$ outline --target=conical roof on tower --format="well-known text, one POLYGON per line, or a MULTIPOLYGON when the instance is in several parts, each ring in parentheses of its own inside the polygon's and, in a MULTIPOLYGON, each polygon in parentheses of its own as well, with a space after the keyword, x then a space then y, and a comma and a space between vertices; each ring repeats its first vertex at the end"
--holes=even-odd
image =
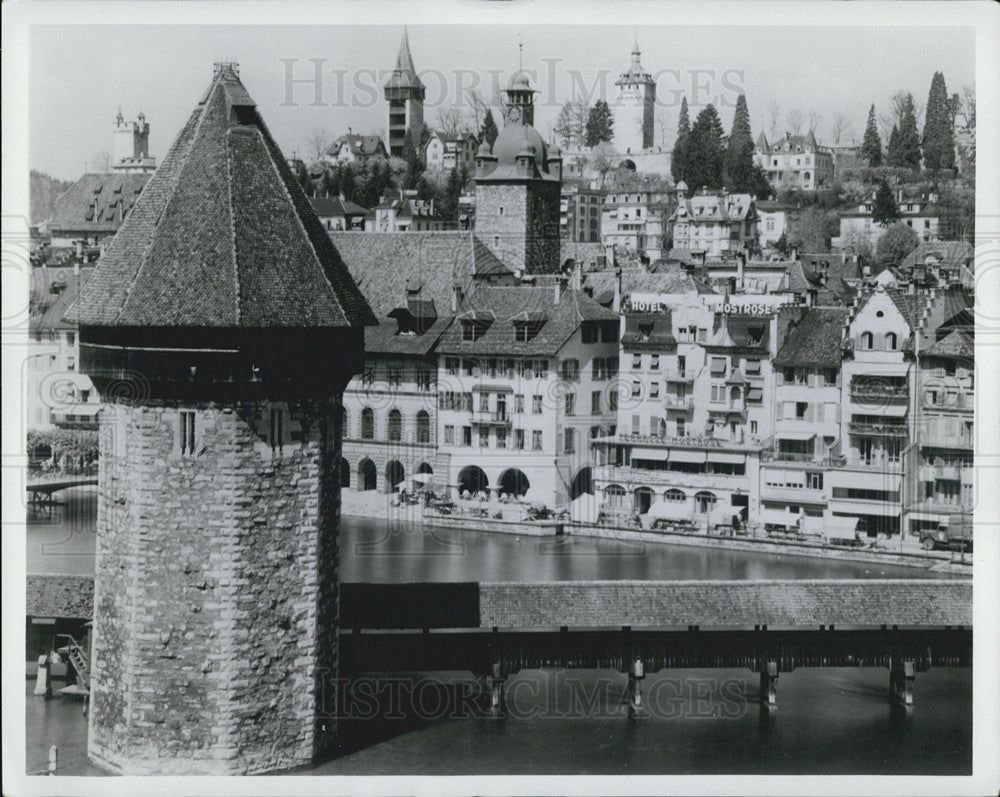
POLYGON ((423 91, 425 87, 418 75, 415 68, 409 46, 407 29, 404 27, 403 37, 401 41, 394 69, 384 88, 413 89, 423 91))
POLYGON ((210 86, 177 137, 159 169, 153 175, 83 289, 72 315, 83 326, 129 328, 206 328, 251 329, 356 327, 376 323, 372 312, 329 239, 241 81, 234 64, 217 64, 210 86))
POLYGON ((616 85, 640 83, 654 83, 651 75, 645 71, 641 64, 640 58, 641 54, 639 47, 638 38, 636 32, 633 48, 631 54, 631 62, 628 69, 620 75, 619 79, 616 81, 616 85))

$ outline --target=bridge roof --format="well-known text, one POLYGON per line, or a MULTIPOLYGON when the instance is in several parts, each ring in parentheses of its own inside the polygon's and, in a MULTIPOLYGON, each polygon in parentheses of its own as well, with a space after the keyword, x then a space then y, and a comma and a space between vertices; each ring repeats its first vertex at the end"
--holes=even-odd
POLYGON ((471 628, 517 630, 568 628, 587 629, 631 627, 635 629, 737 628, 751 629, 756 625, 767 625, 769 629, 812 629, 831 624, 845 628, 878 626, 933 627, 972 625, 972 584, 970 580, 872 579, 862 580, 729 581, 576 581, 541 583, 506 582, 435 584, 342 584, 341 589, 341 621, 344 628, 471 628))

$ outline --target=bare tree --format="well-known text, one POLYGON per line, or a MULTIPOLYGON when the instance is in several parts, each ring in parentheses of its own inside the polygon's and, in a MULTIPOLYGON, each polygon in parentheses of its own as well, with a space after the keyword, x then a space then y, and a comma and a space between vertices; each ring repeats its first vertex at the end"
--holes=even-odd
POLYGON ((666 149, 668 138, 670 131, 670 115, 666 110, 662 110, 657 113, 655 120, 655 125, 658 132, 660 147, 666 149))
POLYGON ((491 104, 479 92, 474 89, 469 89, 466 94, 469 110, 474 126, 474 132, 478 133, 481 128, 486 116, 487 111, 491 110, 491 104))
POLYGON ((769 127, 768 129, 770 138, 773 140, 777 137, 779 124, 781 115, 779 105, 776 101, 772 100, 768 105, 767 111, 769 127))
POLYGON ((447 135, 454 135, 461 131, 464 125, 465 110, 458 106, 451 106, 449 107, 439 107, 437 111, 438 123, 438 128, 447 135))
POLYGON ((830 124, 831 133, 833 138, 834 144, 839 144, 841 140, 849 131, 851 127, 851 123, 846 113, 838 111, 833 113, 830 124))
POLYGON ((793 109, 786 114, 785 120, 788 130, 792 135, 800 135, 805 123, 805 117, 801 110, 797 109, 793 109))
POLYGON ((808 131, 814 133, 818 130, 823 118, 823 114, 811 109, 808 114, 808 131))
POLYGON ((309 148, 310 153, 314 160, 320 160, 327 151, 335 138, 330 131, 322 128, 314 128, 306 138, 306 142, 309 148))
POLYGON ((880 113, 878 117, 879 130, 882 142, 888 142, 893 125, 898 126, 894 113, 880 113))

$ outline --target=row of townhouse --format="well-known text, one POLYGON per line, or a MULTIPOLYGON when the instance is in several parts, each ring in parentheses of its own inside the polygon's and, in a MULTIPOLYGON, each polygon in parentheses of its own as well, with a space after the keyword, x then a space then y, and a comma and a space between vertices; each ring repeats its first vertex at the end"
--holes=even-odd
POLYGON ((607 517, 647 514, 656 504, 655 516, 700 521, 729 522, 734 514, 764 526, 809 529, 850 528, 864 534, 917 534, 973 507, 973 340, 970 296, 960 286, 918 294, 877 286, 861 289, 851 307, 807 307, 794 295, 737 296, 702 294, 630 295, 623 302, 624 324, 620 353, 625 390, 620 402, 616 434, 596 441, 608 463, 595 469, 593 483, 607 517))

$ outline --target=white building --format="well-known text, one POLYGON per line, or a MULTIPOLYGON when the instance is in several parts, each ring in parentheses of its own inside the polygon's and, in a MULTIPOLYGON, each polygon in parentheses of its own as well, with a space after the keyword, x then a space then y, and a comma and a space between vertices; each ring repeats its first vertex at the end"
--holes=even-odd
POLYGON ((630 66, 619 78, 615 84, 619 89, 617 97, 612 105, 612 111, 614 120, 613 143, 617 151, 626 156, 651 148, 654 140, 654 112, 656 97, 656 84, 651 75, 643 69, 640 60, 640 53, 637 37, 633 47, 630 66))
POLYGON ((784 137, 772 143, 768 142, 763 132, 758 136, 754 153, 754 162, 765 170, 771 183, 775 188, 786 187, 798 188, 805 191, 815 191, 833 179, 834 169, 833 157, 828 148, 818 145, 812 130, 804 136, 786 133, 784 137))
MULTIPOLYGON (((931 193, 917 196, 907 195, 903 189, 898 189, 894 194, 900 221, 912 228, 921 242, 938 241, 939 217, 936 205, 938 195, 931 193)), ((839 236, 831 239, 831 245, 838 248, 857 247, 862 241, 866 241, 873 247, 877 246, 878 240, 888 227, 888 225, 875 222, 872 215, 875 201, 875 191, 859 205, 855 211, 841 214, 839 236)))
POLYGON ((601 213, 601 230, 600 241, 607 248, 612 249, 619 255, 638 254, 645 255, 651 262, 660 259, 664 252, 664 237, 670 216, 670 195, 664 191, 645 191, 637 189, 605 193, 601 213))
POLYGON ((689 197, 686 183, 682 181, 676 186, 677 206, 671 218, 673 248, 701 254, 708 257, 717 257, 728 252, 740 252, 758 247, 758 217, 755 199, 752 195, 702 191, 689 197))
POLYGON ((471 174, 475 166, 475 158, 477 143, 476 137, 470 132, 449 134, 441 131, 433 131, 427 141, 424 148, 424 158, 427 170, 432 171, 438 171, 464 168, 471 174))

